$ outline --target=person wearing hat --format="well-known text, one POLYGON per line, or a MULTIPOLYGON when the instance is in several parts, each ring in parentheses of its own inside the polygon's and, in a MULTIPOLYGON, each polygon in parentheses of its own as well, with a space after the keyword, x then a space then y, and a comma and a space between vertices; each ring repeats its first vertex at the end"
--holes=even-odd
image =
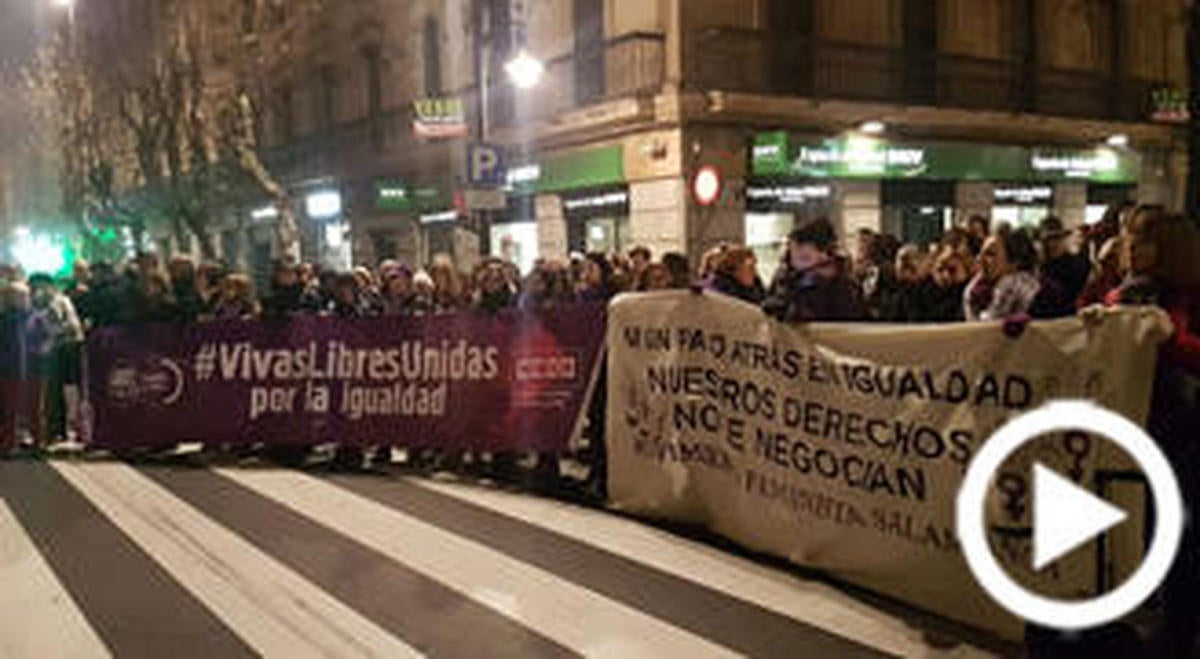
POLYGON ((1061 220, 1051 215, 1042 220, 1039 226, 1038 235, 1042 256, 1042 263, 1039 273, 1040 289, 1030 308, 1030 315, 1034 318, 1050 319, 1073 316, 1076 312, 1076 302, 1086 288, 1092 265, 1087 257, 1072 250, 1070 243, 1071 232, 1066 230, 1061 220))
POLYGON ((822 218, 808 222, 790 233, 787 256, 783 268, 777 276, 763 305, 764 312, 782 322, 802 322, 825 321, 837 322, 866 320, 866 314, 859 288, 848 275, 845 260, 838 254, 836 232, 828 219, 822 218))

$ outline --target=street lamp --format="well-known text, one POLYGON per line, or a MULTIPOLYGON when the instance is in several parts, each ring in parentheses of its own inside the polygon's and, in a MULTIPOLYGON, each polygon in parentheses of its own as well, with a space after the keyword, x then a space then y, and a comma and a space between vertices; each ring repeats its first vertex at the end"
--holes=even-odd
POLYGON ((526 90, 533 88, 539 83, 545 71, 545 65, 539 60, 530 55, 527 51, 521 50, 516 57, 509 61, 505 66, 505 70, 513 84, 519 89, 526 90))

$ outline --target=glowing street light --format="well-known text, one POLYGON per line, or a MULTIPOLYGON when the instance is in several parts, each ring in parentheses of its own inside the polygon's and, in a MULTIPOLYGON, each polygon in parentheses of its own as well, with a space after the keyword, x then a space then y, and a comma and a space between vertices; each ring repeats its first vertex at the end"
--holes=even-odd
POLYGON ((1124 134, 1116 134, 1109 137, 1106 141, 1109 146, 1119 148, 1124 148, 1129 146, 1130 141, 1128 135, 1124 134))
POLYGON ((510 79, 517 88, 525 90, 533 88, 539 83, 545 72, 545 64, 531 55, 523 49, 519 54, 505 65, 505 70, 510 79))
POLYGON ((886 130, 886 124, 880 121, 873 120, 871 121, 867 121, 860 125, 859 130, 861 133, 869 135, 878 135, 884 133, 886 130))

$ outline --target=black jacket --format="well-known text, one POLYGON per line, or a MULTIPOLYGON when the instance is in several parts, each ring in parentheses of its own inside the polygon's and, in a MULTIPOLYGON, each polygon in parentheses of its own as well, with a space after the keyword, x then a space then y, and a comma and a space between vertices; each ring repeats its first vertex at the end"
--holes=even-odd
POLYGON ((819 321, 832 322, 861 321, 867 318, 859 287, 849 278, 842 276, 827 279, 816 276, 811 273, 800 273, 788 270, 776 279, 762 306, 766 313, 783 322, 810 322, 819 321))
POLYGON ((747 287, 730 275, 723 273, 716 273, 713 277, 711 284, 711 289, 718 292, 754 305, 761 305, 766 297, 766 292, 762 282, 756 278, 753 286, 747 287))
POLYGON ((1042 266, 1039 279, 1041 284, 1039 291, 1030 308, 1030 315, 1035 318, 1049 319, 1073 316, 1076 312, 1076 303, 1087 284, 1092 266, 1087 258, 1080 254, 1069 254, 1047 262, 1042 266))

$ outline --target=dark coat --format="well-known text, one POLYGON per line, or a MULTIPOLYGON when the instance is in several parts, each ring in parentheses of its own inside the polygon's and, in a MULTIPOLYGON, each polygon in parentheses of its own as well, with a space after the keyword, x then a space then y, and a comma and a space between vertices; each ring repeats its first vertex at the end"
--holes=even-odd
POLYGON ((895 322, 922 323, 949 323, 964 321, 963 297, 966 283, 941 288, 930 278, 919 283, 902 286, 897 292, 889 319, 895 322))
POLYGON ((1079 254, 1063 256, 1047 262, 1042 266, 1039 279, 1041 285, 1039 291, 1030 308, 1030 316, 1045 319, 1067 317, 1075 315, 1077 307, 1077 301, 1083 293, 1088 281, 1092 265, 1087 258, 1079 254))
POLYGON ((753 286, 747 287, 743 285, 733 277, 725 273, 718 272, 714 275, 708 288, 715 291, 754 305, 761 305, 766 297, 766 292, 762 282, 756 278, 753 286))
POLYGON ((848 277, 838 276, 827 279, 808 273, 803 273, 787 270, 776 279, 763 304, 764 312, 783 322, 841 322, 867 320, 867 315, 861 298, 860 287, 848 277))
POLYGON ((298 283, 292 286, 285 287, 275 286, 267 297, 262 301, 262 313, 264 319, 273 320, 282 320, 298 315, 316 313, 320 307, 320 301, 314 293, 306 289, 304 285, 298 283))

